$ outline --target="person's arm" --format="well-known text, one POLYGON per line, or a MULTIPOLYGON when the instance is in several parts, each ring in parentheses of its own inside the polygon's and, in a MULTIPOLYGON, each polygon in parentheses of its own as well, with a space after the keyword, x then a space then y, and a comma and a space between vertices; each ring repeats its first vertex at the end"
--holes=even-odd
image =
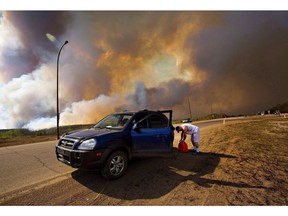
POLYGON ((186 132, 187 128, 185 127, 183 127, 183 129, 181 133, 181 141, 185 141, 186 137, 186 132))

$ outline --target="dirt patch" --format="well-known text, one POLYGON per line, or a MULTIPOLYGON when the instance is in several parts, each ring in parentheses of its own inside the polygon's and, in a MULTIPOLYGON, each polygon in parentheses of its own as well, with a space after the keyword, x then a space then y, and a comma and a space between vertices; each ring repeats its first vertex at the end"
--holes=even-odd
MULTIPOLYGON (((62 180, 44 187, 31 187, 28 193, 13 196, 3 195, 0 199, 0 205, 105 205, 150 205, 173 206, 177 205, 194 206, 202 205, 207 206, 219 206, 235 205, 239 206, 256 205, 288 205, 288 187, 288 150, 287 145, 288 135, 287 131, 288 119, 281 118, 251 121, 243 123, 228 124, 217 127, 212 127, 201 131, 201 141, 200 146, 201 154, 195 155, 190 151, 186 153, 180 153, 175 149, 172 155, 166 157, 134 160, 130 162, 127 174, 123 177, 115 181, 105 181, 98 172, 84 172, 76 170, 69 176, 62 180)), ((179 137, 177 133, 174 145, 176 148, 179 137)), ((17 190, 12 193, 17 194, 17 190)))

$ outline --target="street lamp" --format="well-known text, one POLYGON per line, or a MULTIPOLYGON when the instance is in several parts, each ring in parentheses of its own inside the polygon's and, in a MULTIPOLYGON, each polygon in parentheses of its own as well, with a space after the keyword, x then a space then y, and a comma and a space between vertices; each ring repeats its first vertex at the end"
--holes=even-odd
POLYGON ((57 139, 59 139, 59 122, 60 118, 59 111, 59 84, 58 86, 59 80, 59 59, 62 48, 69 42, 67 41, 65 41, 65 42, 61 47, 58 54, 57 61, 57 139))

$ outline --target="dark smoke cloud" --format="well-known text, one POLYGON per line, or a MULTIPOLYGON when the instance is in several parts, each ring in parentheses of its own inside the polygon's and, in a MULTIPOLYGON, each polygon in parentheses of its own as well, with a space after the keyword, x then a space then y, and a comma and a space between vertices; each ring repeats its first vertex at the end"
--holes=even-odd
POLYGON ((52 11, 19 11, 15 12, 11 11, 12 12, 5 12, 5 15, 10 22, 13 23, 14 27, 18 30, 19 36, 26 49, 32 50, 36 55, 38 50, 45 50, 57 52, 59 50, 52 46, 51 47, 51 42, 47 39, 46 34, 47 32, 51 33, 57 37, 64 33, 66 29, 67 22, 69 21, 70 16, 70 12, 52 11))
POLYGON ((69 13, 57 12, 49 11, 8 11, 4 13, 5 19, 7 19, 15 29, 20 41, 22 46, 15 50, 8 47, 7 50, 3 51, 4 55, 5 67, 9 72, 9 79, 13 78, 23 74, 30 73, 42 64, 50 60, 51 54, 49 53, 58 53, 58 48, 52 45, 51 41, 47 40, 46 33, 50 32, 57 36, 61 36, 66 29, 66 23, 69 18, 69 13))
POLYGON ((23 49, 18 49, 16 53, 12 48, 7 48, 2 54, 2 64, 3 62, 2 68, 5 68, 6 71, 10 71, 7 73, 8 79, 21 76, 23 74, 29 73, 35 69, 38 64, 38 57, 37 57, 32 53, 27 52, 27 50, 23 49))
POLYGON ((225 109, 226 112, 238 113, 245 112, 255 112, 259 109, 267 109, 273 104, 286 101, 288 97, 288 75, 287 71, 288 67, 287 55, 288 41, 288 30, 287 26, 288 12, 226 12, 220 25, 207 28, 202 31, 195 37, 190 38, 187 43, 195 48, 190 54, 190 57, 195 63, 199 69, 206 71, 207 77, 202 89, 210 89, 204 93, 198 92, 204 98, 210 98, 211 103, 218 103, 225 107, 227 102, 231 105, 225 109))

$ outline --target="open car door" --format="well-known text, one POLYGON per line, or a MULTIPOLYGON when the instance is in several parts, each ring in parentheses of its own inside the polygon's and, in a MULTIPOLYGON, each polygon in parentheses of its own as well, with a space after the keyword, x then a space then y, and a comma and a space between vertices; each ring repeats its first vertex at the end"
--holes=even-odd
POLYGON ((172 110, 166 110, 160 111, 150 113, 134 124, 131 131, 132 143, 132 151, 135 153, 154 153, 167 152, 171 152, 173 147, 174 133, 174 128, 172 124, 172 110))

